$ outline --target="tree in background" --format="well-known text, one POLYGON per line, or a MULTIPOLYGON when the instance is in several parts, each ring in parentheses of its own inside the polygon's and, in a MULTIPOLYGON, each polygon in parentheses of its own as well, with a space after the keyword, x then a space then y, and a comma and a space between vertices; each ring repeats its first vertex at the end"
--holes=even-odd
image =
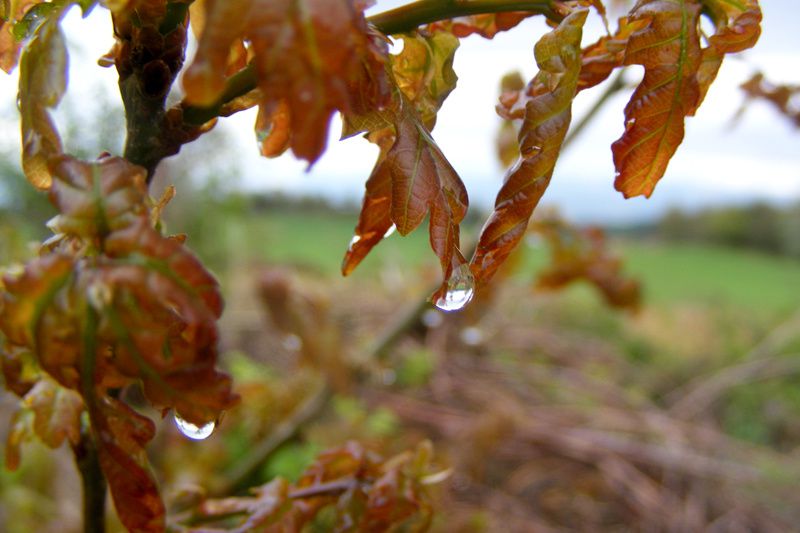
MULTIPOLYGON (((367 184, 362 210, 341 270, 348 275, 392 229, 405 236, 428 219, 431 246, 441 266, 442 282, 430 298, 441 310, 458 311, 489 283, 525 233, 530 218, 549 183, 570 124, 573 99, 627 65, 640 65, 645 71, 625 110, 625 133, 611 146, 617 173, 614 186, 626 196, 651 195, 683 137, 685 118, 696 113, 726 54, 752 47, 759 35, 761 15, 757 0, 640 0, 609 34, 582 48, 582 30, 591 9, 605 17, 601 0, 467 1, 421 0, 365 19, 365 1, 171 0, 1 1, 0 65, 7 71, 19 64, 22 165, 30 185, 46 191, 59 214, 48 224, 54 235, 43 243, 38 257, 3 276, 1 319, 5 385, 23 399, 10 431, 7 463, 14 468, 22 441, 33 435, 54 448, 68 440, 83 478, 86 530, 101 531, 106 481, 122 524, 132 531, 163 531, 170 521, 144 449, 155 433, 154 423, 134 409, 125 392, 139 387, 148 403, 164 413, 172 411, 186 435, 202 437, 237 400, 230 377, 216 368, 222 296, 214 278, 184 244, 184 237, 163 235, 160 219, 170 195, 154 201, 147 190, 159 163, 209 131, 222 118, 257 105, 256 131, 263 155, 270 157, 289 151, 312 165, 325 151, 330 119, 338 111, 344 118, 343 138, 363 134, 381 150, 367 184), (488 39, 532 16, 545 17, 552 28, 538 39, 534 52, 539 71, 527 84, 508 84, 496 109, 517 127, 515 157, 470 259, 460 243, 459 228, 468 208, 467 190, 431 135, 439 108, 457 83, 452 64, 460 39, 476 33, 488 39), (91 162, 66 153, 50 114, 67 89, 67 53, 59 21, 74 7, 109 10, 117 43, 99 62, 117 68, 127 136, 122 155, 103 154, 91 162), (189 30, 198 36, 198 51, 186 69, 183 63, 189 30), (166 97, 181 74, 184 99, 169 107, 166 97), (389 53, 388 35, 404 40, 401 53, 389 53), (705 37, 700 22, 709 23, 713 33, 705 37)), ((238 530, 300 528, 332 504, 339 528, 378 531, 394 528, 427 529, 431 519, 425 487, 441 477, 428 471, 428 448, 386 460, 352 444, 323 454, 293 486, 279 478, 247 497, 203 501, 191 520, 215 521, 238 530)), ((617 267, 601 271, 565 252, 572 270, 551 275, 554 284, 583 275, 607 281, 617 267)))

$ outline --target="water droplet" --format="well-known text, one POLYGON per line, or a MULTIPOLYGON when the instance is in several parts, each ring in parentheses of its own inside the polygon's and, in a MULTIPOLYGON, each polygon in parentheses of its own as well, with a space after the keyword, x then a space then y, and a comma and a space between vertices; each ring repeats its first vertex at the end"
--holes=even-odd
POLYGON ((361 236, 359 235, 354 235, 351 240, 348 246, 348 251, 353 251, 355 245, 361 240, 361 236))
POLYGON ((294 334, 289 334, 284 337, 282 341, 282 345, 286 350, 291 352, 295 352, 299 351, 302 347, 302 339, 298 336, 294 334))
POLYGON ((447 290, 444 296, 440 298, 435 302, 435 306, 444 311, 458 311, 467 305, 473 297, 474 293, 474 280, 468 264, 463 264, 454 270, 450 278, 447 283, 447 290))
POLYGON ((530 147, 522 147, 521 155, 526 159, 531 158, 539 154, 542 150, 541 146, 534 145, 530 147))
POLYGON ((174 413, 174 422, 181 433, 188 438, 194 440, 203 440, 209 437, 213 432, 216 426, 216 422, 212 421, 202 426, 197 426, 183 419, 176 413, 174 413))
POLYGON ((387 230, 383 236, 384 239, 389 237, 395 233, 397 228, 395 224, 392 224, 387 230))
POLYGON ((271 122, 265 126, 267 127, 256 129, 255 133, 257 142, 259 146, 271 135, 273 128, 273 123, 271 122))

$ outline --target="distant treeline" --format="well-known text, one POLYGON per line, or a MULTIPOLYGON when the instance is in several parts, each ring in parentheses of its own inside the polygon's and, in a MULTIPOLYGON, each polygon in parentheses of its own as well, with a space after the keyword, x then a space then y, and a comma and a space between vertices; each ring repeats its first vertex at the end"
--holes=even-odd
POLYGON ((775 254, 800 257, 800 203, 787 207, 778 207, 765 203, 756 203, 748 205, 706 209, 698 212, 687 212, 677 209, 670 210, 656 226, 657 235, 666 240, 699 242, 747 248, 775 254))

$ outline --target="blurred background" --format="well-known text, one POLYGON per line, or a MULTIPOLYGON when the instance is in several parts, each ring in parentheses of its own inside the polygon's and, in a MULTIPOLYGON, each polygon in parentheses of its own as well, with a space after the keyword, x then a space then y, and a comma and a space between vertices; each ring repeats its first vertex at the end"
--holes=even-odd
MULTIPOLYGON (((165 211, 167 232, 188 234, 188 244, 219 277, 228 303, 222 321, 223 365, 233 374, 243 401, 202 444, 184 439, 168 419, 162 420, 150 456, 170 502, 203 486, 212 493, 239 491, 279 475, 296 479, 320 451, 353 438, 388 456, 431 439, 437 465, 451 475, 431 490, 437 509, 435 531, 800 531, 800 253, 800 38, 796 31, 797 5, 791 0, 764 1, 763 36, 755 49, 726 61, 697 117, 688 119, 686 138, 651 199, 624 200, 614 189, 610 145, 623 131, 622 110, 640 73, 630 68, 624 83, 564 151, 532 231, 496 284, 460 314, 444 314, 422 303, 441 276, 425 232, 387 237, 349 278, 338 271, 356 222, 361 193, 378 151, 360 137, 340 143, 335 123, 327 154, 311 169, 287 156, 271 161, 258 157, 251 112, 232 117, 161 166, 151 192, 156 198, 171 183, 179 192, 165 211), (635 286, 641 293, 640 303, 613 297, 635 286), (601 273, 589 269, 588 260, 604 266, 601 273)), ((493 111, 501 76, 518 69, 527 80, 537 72, 531 47, 546 26, 533 19, 491 41, 469 37, 455 56, 459 85, 443 107, 433 136, 467 185, 472 206, 462 231, 464 243, 474 241, 504 175, 493 148, 500 121, 493 111)), ((98 9, 85 21, 74 9, 65 23, 71 52, 70 92, 55 114, 68 151, 89 158, 122 151, 124 124, 113 72, 94 63, 113 43, 107 13, 98 9)), ((52 451, 31 443, 17 472, 0 471, 0 528, 9 531, 80 531, 79 490, 69 450, 52 451)), ((46 198, 26 184, 20 169, 15 75, 0 76, 0 264, 13 265, 35 254, 53 211, 46 198)), ((607 86, 580 94, 573 113, 579 121, 607 86)), ((5 422, 14 410, 17 399, 3 391, 0 415, 5 422)), ((587 31, 586 44, 603 31, 598 18, 587 31)), ((405 3, 378 1, 371 13, 405 3)))

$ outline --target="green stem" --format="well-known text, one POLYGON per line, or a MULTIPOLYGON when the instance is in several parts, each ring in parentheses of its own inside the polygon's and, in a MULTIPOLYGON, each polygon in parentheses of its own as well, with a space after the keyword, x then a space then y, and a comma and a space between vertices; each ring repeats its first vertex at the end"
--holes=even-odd
MULTIPOLYGON (((105 533, 105 505, 107 484, 100 465, 96 443, 89 427, 82 428, 80 442, 72 448, 82 480, 84 533, 105 533)), ((93 308, 87 305, 83 337, 83 350, 81 364, 81 390, 87 409, 91 412, 95 396, 95 388, 94 378, 96 363, 96 335, 99 317, 93 308)))
MULTIPOLYGON (((410 32, 424 24, 469 15, 524 11, 542 14, 554 21, 560 21, 561 17, 552 6, 556 3, 552 0, 418 0, 391 10, 368 17, 367 21, 383 34, 388 35, 410 32)), ((216 102, 209 106, 203 107, 187 105, 183 111, 184 123, 191 125, 201 125, 218 116, 222 107, 228 102, 253 90, 258 86, 255 69, 252 62, 230 78, 223 93, 216 102)))
POLYGON ((386 35, 390 35, 412 31, 422 25, 442 20, 452 19, 461 16, 521 11, 542 14, 555 21, 560 21, 561 17, 556 11, 553 0, 419 0, 370 17, 366 20, 386 35))

